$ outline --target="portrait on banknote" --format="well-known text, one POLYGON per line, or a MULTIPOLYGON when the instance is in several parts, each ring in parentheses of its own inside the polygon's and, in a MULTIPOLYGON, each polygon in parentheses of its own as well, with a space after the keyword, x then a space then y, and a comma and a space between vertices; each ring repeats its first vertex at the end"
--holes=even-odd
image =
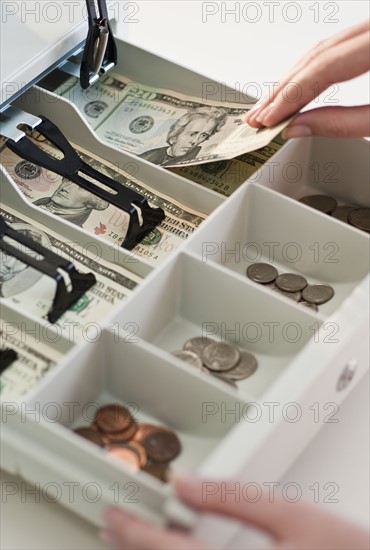
POLYGON ((94 210, 99 211, 103 211, 108 208, 109 203, 67 179, 63 178, 59 187, 54 191, 52 195, 38 199, 33 204, 51 213, 82 227, 94 210))
MULTIPOLYGON (((4 298, 15 296, 33 287, 42 277, 42 273, 30 267, 25 263, 1 250, 0 253, 0 296, 4 298)), ((50 242, 47 236, 43 232, 38 229, 34 228, 27 224, 18 224, 12 224, 12 228, 20 232, 26 236, 46 247, 50 247, 50 242)), ((12 246, 19 246, 19 243, 11 242, 12 246)), ((30 254, 36 255, 30 251, 30 254)))
POLYGON ((165 166, 168 164, 175 165, 184 161, 195 160, 202 149, 202 143, 206 141, 217 132, 225 125, 227 118, 227 109, 221 108, 203 106, 190 109, 183 115, 173 123, 168 133, 165 146, 146 151, 139 156, 142 158, 158 165, 165 166))

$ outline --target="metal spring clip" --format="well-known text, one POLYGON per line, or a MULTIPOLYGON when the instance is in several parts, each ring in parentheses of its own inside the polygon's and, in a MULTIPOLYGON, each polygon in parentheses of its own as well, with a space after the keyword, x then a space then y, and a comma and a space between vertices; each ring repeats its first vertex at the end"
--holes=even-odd
POLYGON ((100 72, 105 73, 117 64, 117 49, 109 21, 106 0, 98 0, 99 15, 97 15, 96 8, 94 0, 86 0, 88 16, 89 29, 80 69, 80 82, 83 89, 87 88, 96 81, 96 75, 100 72))
MULTIPOLYGON (((23 133, 16 129, 16 122, 13 124, 12 131, 1 131, 8 139, 6 145, 21 158, 52 171, 66 178, 86 190, 129 214, 129 221, 127 233, 122 243, 122 247, 131 250, 149 233, 165 219, 164 209, 151 207, 143 196, 93 168, 81 159, 59 128, 45 117, 39 116, 33 126, 42 135, 60 150, 65 156, 61 159, 54 158, 42 150, 23 133), (79 175, 83 174, 104 185, 108 190, 79 175), (18 140, 12 139, 15 129, 18 134, 18 140), (138 208, 141 212, 142 224, 139 219, 138 208)), ((17 114, 17 110, 13 109, 20 121, 25 119, 17 114)))
POLYGON ((56 292, 50 309, 47 316, 50 323, 55 323, 66 310, 82 297, 96 282, 95 276, 91 273, 84 274, 77 271, 75 267, 69 260, 62 258, 54 252, 8 225, 2 216, 0 216, 0 249, 6 254, 12 256, 29 266, 54 279, 56 283, 56 292), (63 276, 58 270, 64 271, 69 277, 72 289, 68 290, 63 276), (13 245, 4 239, 5 236, 23 246, 23 250, 19 247, 13 245), (27 249, 36 252, 37 256, 32 256, 24 250, 27 249))

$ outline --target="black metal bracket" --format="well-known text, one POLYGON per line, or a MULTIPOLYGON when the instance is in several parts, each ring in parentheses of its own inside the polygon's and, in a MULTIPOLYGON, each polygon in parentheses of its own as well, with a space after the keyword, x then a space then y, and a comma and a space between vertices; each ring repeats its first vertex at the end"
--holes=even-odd
POLYGON ((4 348, 6 349, 0 350, 0 374, 1 374, 16 360, 18 356, 16 352, 13 350, 9 348, 4 348))
POLYGON ((81 86, 84 90, 89 87, 93 76, 100 72, 104 73, 117 64, 117 49, 109 21, 106 0, 97 0, 99 10, 99 14, 97 14, 94 0, 86 0, 89 29, 82 60, 80 72, 80 78, 81 86))
POLYGON ((46 138, 65 155, 62 159, 53 158, 25 136, 17 142, 8 138, 6 145, 20 157, 54 172, 64 177, 90 192, 129 214, 130 219, 127 233, 121 247, 131 250, 137 244, 158 225, 165 219, 165 212, 160 208, 152 208, 144 197, 135 191, 128 188, 118 182, 96 170, 82 160, 58 127, 45 117, 40 116, 42 122, 37 127, 37 131, 46 138), (111 192, 82 177, 79 172, 94 179, 106 186, 111 192), (140 221, 136 207, 141 210, 142 224, 140 221))
POLYGON ((56 283, 56 292, 50 309, 47 316, 50 323, 55 323, 66 310, 71 306, 97 282, 94 274, 90 273, 85 274, 78 272, 73 264, 22 233, 14 229, 5 222, 4 218, 0 215, 0 249, 10 256, 14 257, 29 266, 54 279, 56 283), (60 269, 67 274, 70 280, 71 286, 71 290, 68 289, 63 276, 59 271, 60 269), (14 246, 5 240, 5 236, 9 238, 23 246, 23 250, 19 247, 14 246), (32 256, 24 250, 27 249, 36 252, 36 256, 32 256))

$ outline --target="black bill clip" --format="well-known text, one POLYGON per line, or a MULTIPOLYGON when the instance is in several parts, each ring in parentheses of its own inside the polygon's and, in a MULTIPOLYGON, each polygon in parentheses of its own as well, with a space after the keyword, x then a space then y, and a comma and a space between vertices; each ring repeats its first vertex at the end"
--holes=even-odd
POLYGON ((37 125, 37 131, 59 149, 65 156, 61 159, 52 157, 33 143, 26 135, 17 142, 11 139, 7 140, 6 145, 15 153, 22 158, 56 173, 75 183, 79 186, 129 214, 128 230, 122 244, 123 248, 130 250, 136 246, 149 233, 165 219, 165 212, 160 208, 153 208, 148 204, 147 199, 138 193, 93 168, 82 160, 56 125, 44 117, 40 116, 42 122, 37 125), (105 189, 80 175, 81 173, 99 182, 112 191, 105 189), (140 223, 137 209, 141 211, 142 223, 140 223))
POLYGON ((17 359, 18 355, 15 351, 9 348, 4 348, 6 349, 0 350, 0 374, 1 374, 17 359))
POLYGON ((80 82, 83 89, 88 88, 96 79, 96 75, 100 72, 104 74, 117 64, 117 49, 109 21, 106 0, 97 0, 99 14, 97 14, 94 0, 86 0, 88 16, 89 29, 81 64, 80 75, 80 82))
POLYGON ((66 259, 62 258, 44 246, 25 235, 19 231, 15 230, 7 224, 2 216, 0 216, 0 249, 6 254, 16 258, 28 266, 33 268, 54 279, 56 283, 56 291, 51 308, 47 316, 50 323, 55 323, 60 317, 64 313, 90 289, 96 282, 95 276, 91 273, 83 274, 77 271, 73 264, 66 259), (22 245, 23 251, 21 248, 9 243, 10 239, 22 245), (67 287, 64 277, 61 271, 68 277, 70 282, 67 287), (28 250, 36 253, 31 255, 24 250, 28 250))

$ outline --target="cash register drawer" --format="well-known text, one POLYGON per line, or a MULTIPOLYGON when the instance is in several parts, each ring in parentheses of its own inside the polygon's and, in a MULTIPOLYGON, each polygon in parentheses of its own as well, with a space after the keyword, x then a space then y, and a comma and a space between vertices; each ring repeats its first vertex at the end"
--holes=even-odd
MULTIPOLYGON (((135 472, 108 456, 106 451, 77 436, 71 429, 85 423, 95 406, 113 402, 132 404, 137 420, 168 425, 177 432, 184 450, 172 464, 173 469, 192 469, 208 479, 233 477, 258 483, 279 479, 320 428, 309 407, 314 403, 334 417, 336 408, 368 369, 369 299, 369 235, 298 202, 297 198, 313 192, 332 194, 340 202, 369 207, 368 142, 361 140, 302 139, 289 142, 231 196, 228 200, 164 169, 106 145, 96 137, 76 108, 67 100, 37 87, 17 99, 17 105, 36 115, 43 114, 55 122, 70 140, 123 167, 135 163, 139 179, 210 216, 162 265, 154 269, 144 258, 130 263, 131 253, 120 250, 119 261, 145 280, 133 293, 101 320, 101 332, 95 341, 61 345, 62 353, 57 365, 40 380, 22 401, 3 404, 2 444, 3 468, 43 487, 76 513, 99 526, 103 507, 111 503, 161 523, 171 520, 183 525, 195 525, 195 515, 174 499, 167 485, 141 471, 135 472), (234 387, 217 378, 203 374, 170 354, 189 338, 204 335, 233 342, 254 354, 259 362, 257 372, 234 387), (326 283, 334 287, 335 297, 316 311, 301 306, 246 278, 246 268, 253 262, 266 260, 274 263, 280 272, 295 272, 304 275, 310 283, 326 283), (73 499, 66 488, 73 480, 76 484, 73 499)), ((119 71, 137 81, 202 97, 202 85, 211 80, 119 40, 119 71)), ((32 206, 16 188, 4 167, 2 184, 4 204, 82 245, 92 241, 91 235, 32 206)), ((5 320, 23 319, 43 325, 43 321, 15 309, 3 311, 5 320)), ((222 527, 215 521, 211 531, 222 541, 222 527)), ((105 260, 118 261, 109 256, 109 246, 100 240, 105 260)))

